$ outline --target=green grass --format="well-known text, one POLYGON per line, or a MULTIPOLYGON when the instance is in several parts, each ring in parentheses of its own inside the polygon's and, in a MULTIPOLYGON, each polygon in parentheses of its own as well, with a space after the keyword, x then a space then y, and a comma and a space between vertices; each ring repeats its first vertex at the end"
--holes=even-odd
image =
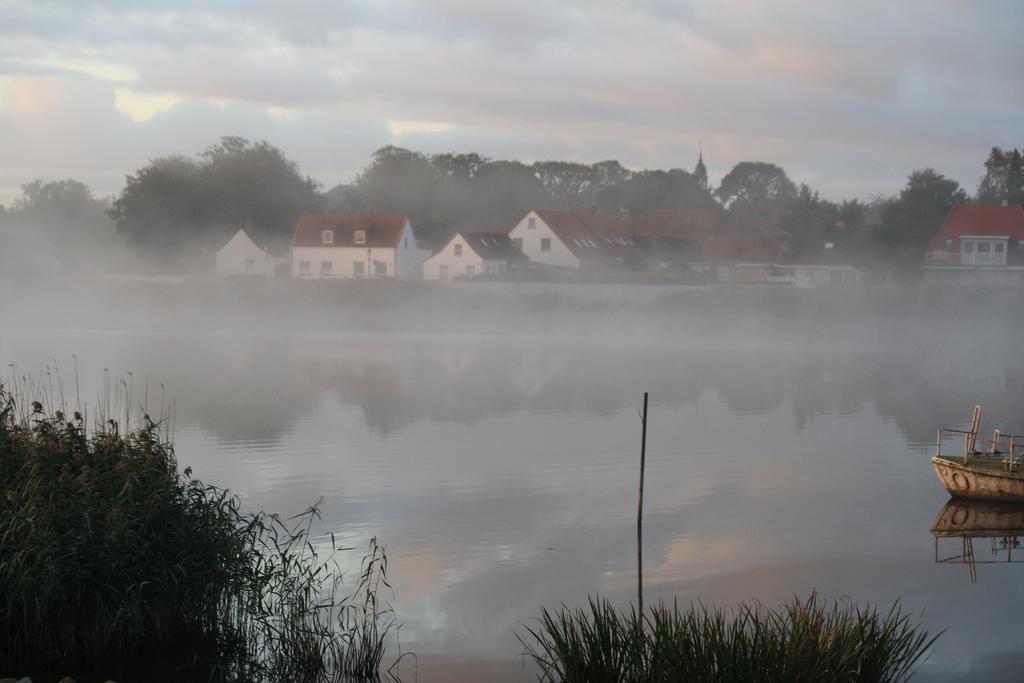
POLYGON ((909 679, 915 667, 936 640, 900 610, 898 603, 885 613, 844 602, 825 604, 814 594, 806 602, 796 599, 775 610, 745 603, 729 612, 696 604, 684 609, 676 605, 657 604, 642 616, 635 611, 619 612, 607 600, 591 599, 587 609, 543 609, 535 627, 518 636, 528 657, 540 668, 540 680, 598 683, 693 681, 731 682, 736 681, 899 681, 909 679))
POLYGON ((30 675, 38 679, 111 677, 123 680, 360 681, 379 679, 385 638, 396 623, 389 606, 378 604, 378 594, 387 584, 385 551, 372 540, 359 579, 343 587, 334 537, 318 541, 311 536, 316 507, 286 521, 275 515, 243 512, 238 498, 180 472, 164 424, 146 417, 135 429, 110 419, 91 429, 84 415, 50 411, 26 398, 32 385, 23 380, 17 390, 0 386, 0 677, 30 675))

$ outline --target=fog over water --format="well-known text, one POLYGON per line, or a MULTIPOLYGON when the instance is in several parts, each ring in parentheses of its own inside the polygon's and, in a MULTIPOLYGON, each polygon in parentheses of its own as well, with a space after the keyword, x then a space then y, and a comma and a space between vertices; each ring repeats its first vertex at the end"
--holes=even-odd
MULTIPOLYGON (((812 592, 887 606, 898 598, 932 630, 949 629, 920 673, 920 680, 1005 675, 1019 660, 1015 630, 1023 598, 1018 566, 981 565, 974 585, 965 565, 936 564, 930 528, 947 498, 929 466, 936 426, 963 424, 976 401, 984 405, 983 429, 1020 430, 1024 369, 1019 357, 1019 296, 998 291, 865 288, 845 291, 604 286, 582 289, 556 284, 228 281, 196 280, 180 283, 98 282, 61 291, 3 288, 0 351, 5 380, 30 373, 44 387, 59 370, 70 401, 76 365, 82 402, 94 403, 106 376, 132 378, 133 402, 152 411, 173 398, 177 458, 205 482, 229 488, 249 507, 294 515, 322 498, 322 535, 332 531, 350 547, 344 562, 354 568, 372 535, 387 545, 402 648, 418 653, 420 681, 460 677, 526 681, 515 635, 546 605, 575 605, 600 592, 625 606, 635 592, 636 494, 642 393, 651 392, 645 508, 645 587, 648 598, 728 604, 747 598, 773 604, 812 592)), ((990 551, 984 538, 975 542, 979 558, 990 551)))

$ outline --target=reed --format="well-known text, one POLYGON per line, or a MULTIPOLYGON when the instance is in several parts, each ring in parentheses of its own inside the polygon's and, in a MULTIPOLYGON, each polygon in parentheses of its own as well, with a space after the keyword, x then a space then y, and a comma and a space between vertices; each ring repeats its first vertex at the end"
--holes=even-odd
MULTIPOLYGON (((134 680, 271 681, 369 681, 379 679, 385 639, 395 626, 393 611, 377 597, 388 586, 385 549, 372 540, 358 579, 345 590, 335 538, 314 539, 311 526, 319 514, 315 506, 290 520, 266 513, 244 513, 236 496, 179 472, 165 421, 145 418, 128 430, 128 413, 100 405, 100 415, 120 414, 90 428, 79 411, 70 415, 27 397, 41 386, 23 382, 16 389, 0 385, 0 670, 0 676, 29 674, 42 680, 72 673, 79 679, 97 676, 134 680)), ((41 391, 41 400, 54 400, 59 388, 41 391)))
POLYGON ((541 681, 596 682, 743 681, 900 681, 908 679, 936 639, 902 612, 898 603, 886 612, 840 600, 827 604, 815 594, 805 601, 796 599, 775 610, 755 604, 742 604, 728 612, 699 604, 683 609, 677 604, 657 604, 641 615, 635 609, 620 613, 607 600, 591 599, 587 608, 550 610, 543 608, 535 626, 519 636, 527 657, 539 667, 541 681))

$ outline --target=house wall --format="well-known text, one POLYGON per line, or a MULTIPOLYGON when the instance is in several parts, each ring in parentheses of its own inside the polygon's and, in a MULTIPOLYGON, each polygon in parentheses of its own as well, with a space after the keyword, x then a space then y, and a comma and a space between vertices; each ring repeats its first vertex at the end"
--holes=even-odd
POLYGON ((423 263, 423 279, 450 279, 467 274, 466 270, 467 266, 473 267, 473 275, 483 272, 484 260, 472 250, 461 235, 456 235, 436 254, 423 263), (455 246, 461 246, 461 255, 455 256, 455 246), (444 266, 447 266, 447 276, 441 274, 444 266))
POLYGON ((924 270, 924 279, 927 284, 946 284, 991 286, 996 285, 1019 286, 1024 285, 1024 268, 1016 267, 988 267, 926 266, 924 270))
POLYGON ((404 279, 410 279, 422 277, 422 269, 423 263, 430 255, 429 251, 418 248, 411 225, 407 220, 395 252, 396 265, 392 274, 396 277, 404 279))
POLYGON ((522 239, 522 251, 531 261, 547 265, 580 269, 580 261, 535 212, 531 211, 509 232, 509 237, 514 240, 522 239), (551 250, 547 252, 541 252, 541 242, 543 238, 551 238, 551 250), (529 218, 534 218, 536 227, 532 229, 528 228, 529 218))
POLYGON ((323 247, 293 247, 291 257, 291 276, 306 279, 333 278, 361 278, 396 277, 395 249, 389 248, 321 246, 323 247), (384 264, 386 272, 378 274, 374 269, 374 261, 384 264), (324 261, 331 263, 330 274, 323 274, 321 265, 324 261), (362 263, 363 274, 357 276, 353 265, 357 262, 362 263), (309 271, 303 272, 302 261, 309 261, 309 271))
POLYGON ((274 276, 274 268, 277 261, 264 250, 258 247, 243 231, 239 230, 224 247, 216 252, 216 275, 251 275, 274 276))

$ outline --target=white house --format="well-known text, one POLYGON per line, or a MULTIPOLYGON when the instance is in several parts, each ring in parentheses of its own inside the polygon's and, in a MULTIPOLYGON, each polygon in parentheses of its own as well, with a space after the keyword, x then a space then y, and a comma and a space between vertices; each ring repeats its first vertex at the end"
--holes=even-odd
POLYGON ((409 219, 405 214, 307 213, 301 215, 293 233, 291 244, 291 272, 293 277, 314 279, 321 278, 411 278, 420 276, 423 259, 430 253, 418 248, 409 219))
POLYGON ((628 223, 618 217, 591 211, 577 210, 549 210, 533 209, 508 233, 511 240, 529 260, 546 265, 577 270, 598 267, 604 268, 622 264, 631 252, 640 253, 631 236, 628 223))
POLYGON ((445 279, 481 275, 499 275, 508 272, 509 266, 526 261, 526 257, 515 247, 507 234, 497 233, 467 233, 459 232, 438 252, 423 263, 423 278, 428 279, 445 279))
POLYGON ((278 257, 271 254, 266 247, 259 247, 249 236, 244 229, 239 229, 234 235, 216 254, 216 273, 221 276, 228 275, 250 275, 273 276, 278 266, 287 265, 287 256, 278 257))

